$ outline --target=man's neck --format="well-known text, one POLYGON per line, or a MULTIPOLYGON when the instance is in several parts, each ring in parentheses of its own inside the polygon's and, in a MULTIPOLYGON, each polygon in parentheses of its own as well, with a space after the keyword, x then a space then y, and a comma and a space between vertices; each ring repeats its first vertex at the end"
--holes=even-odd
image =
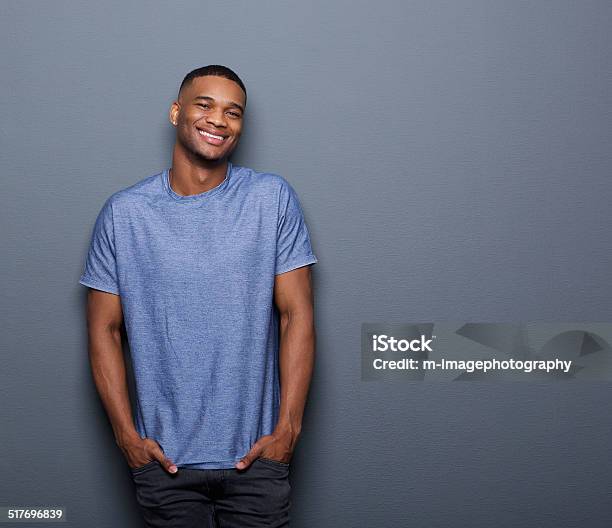
POLYGON ((169 174, 169 184, 172 190, 179 195, 186 196, 203 193, 212 189, 222 183, 226 176, 228 165, 228 159, 206 165, 196 165, 187 160, 178 159, 174 157, 169 174))

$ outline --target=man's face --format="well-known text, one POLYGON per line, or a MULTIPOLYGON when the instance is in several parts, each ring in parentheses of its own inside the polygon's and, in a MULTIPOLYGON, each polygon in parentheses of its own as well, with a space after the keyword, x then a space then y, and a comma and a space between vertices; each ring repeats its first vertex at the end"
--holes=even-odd
POLYGON ((182 91, 178 100, 172 104, 170 112, 170 121, 176 123, 177 133, 177 141, 189 154, 210 161, 222 160, 229 157, 237 146, 242 130, 245 105, 245 94, 237 83, 225 78, 216 76, 206 76, 193 79, 182 91))

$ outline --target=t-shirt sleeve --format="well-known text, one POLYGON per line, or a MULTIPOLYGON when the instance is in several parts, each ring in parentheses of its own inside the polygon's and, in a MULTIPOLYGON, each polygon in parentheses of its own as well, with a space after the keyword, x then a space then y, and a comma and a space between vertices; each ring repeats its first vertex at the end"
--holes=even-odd
POLYGON ((316 263, 318 260, 313 253, 310 240, 309 233, 297 195, 289 183, 284 179, 280 191, 277 237, 276 262, 275 271, 276 275, 307 265, 316 263))
POLYGON ((116 263, 114 230, 112 205, 110 197, 102 207, 95 222, 83 273, 80 278, 79 283, 92 288, 119 295, 119 287, 116 263))

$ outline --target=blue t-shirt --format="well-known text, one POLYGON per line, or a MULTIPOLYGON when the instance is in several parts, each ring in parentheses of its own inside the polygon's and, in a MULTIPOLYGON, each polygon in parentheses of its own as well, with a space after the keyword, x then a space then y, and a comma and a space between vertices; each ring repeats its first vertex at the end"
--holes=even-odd
POLYGON ((273 433, 279 416, 280 397, 278 364, 278 313, 273 302, 274 276, 316 262, 297 194, 282 176, 229 164, 224 182, 205 192, 184 197, 174 192, 168 182, 168 168, 114 193, 105 202, 97 218, 80 284, 120 296, 132 361, 136 393, 135 425, 139 435, 156 440, 170 459, 180 468, 232 468, 262 435, 273 433))

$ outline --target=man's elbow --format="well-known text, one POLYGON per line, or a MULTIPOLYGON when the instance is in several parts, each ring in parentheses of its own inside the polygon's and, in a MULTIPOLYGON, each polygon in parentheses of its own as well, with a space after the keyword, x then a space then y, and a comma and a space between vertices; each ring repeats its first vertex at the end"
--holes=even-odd
POLYGON ((280 327, 286 328, 292 325, 299 326, 314 332, 314 312, 312 306, 304 305, 280 310, 279 311, 280 327))

